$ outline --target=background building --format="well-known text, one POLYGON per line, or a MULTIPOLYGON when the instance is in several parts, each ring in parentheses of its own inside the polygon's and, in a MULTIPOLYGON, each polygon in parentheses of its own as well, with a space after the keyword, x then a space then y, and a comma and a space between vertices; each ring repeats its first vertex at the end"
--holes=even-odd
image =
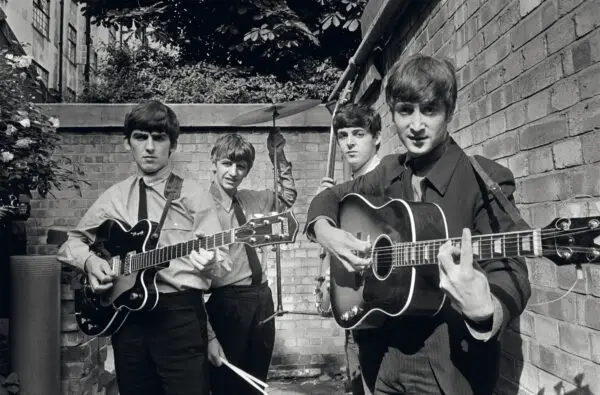
POLYGON ((0 47, 15 46, 14 41, 19 42, 25 53, 33 58, 32 67, 53 97, 41 101, 74 101, 83 90, 87 79, 92 78, 98 63, 98 53, 103 45, 114 43, 117 31, 93 25, 81 12, 81 7, 72 0, 22 0, 16 1, 0 0, 0 47))

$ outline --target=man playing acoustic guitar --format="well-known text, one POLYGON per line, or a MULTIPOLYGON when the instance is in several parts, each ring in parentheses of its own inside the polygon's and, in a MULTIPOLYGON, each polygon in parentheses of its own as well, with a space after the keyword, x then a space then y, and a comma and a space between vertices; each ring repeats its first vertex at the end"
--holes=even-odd
MULTIPOLYGON (((207 192, 191 179, 172 176, 175 172, 170 158, 177 145, 179 126, 176 116, 172 109, 157 101, 148 101, 137 106, 125 117, 124 130, 125 134, 124 143, 126 150, 130 151, 137 166, 137 173, 117 183, 104 192, 90 207, 59 251, 59 260, 86 271, 93 293, 108 293, 117 280, 115 271, 108 262, 95 254, 90 247, 96 240, 99 227, 107 220, 116 220, 131 227, 144 218, 157 223, 165 216, 157 244, 167 246, 193 239, 194 224, 206 232, 221 229, 215 212, 207 203, 207 192), (170 187, 178 195, 170 201, 166 195, 171 183, 180 187, 170 187)), ((120 395, 160 395, 177 394, 204 395, 209 393, 207 353, 209 327, 202 294, 210 285, 210 275, 221 268, 216 250, 211 252, 201 248, 187 257, 171 260, 168 267, 158 271, 155 278, 160 298, 152 311, 132 311, 112 338, 118 386, 120 395)), ((140 296, 132 293, 131 298, 136 299, 140 296)), ((219 349, 211 352, 218 355, 219 349)))
MULTIPOLYGON (((439 294, 441 302, 425 314, 427 299, 411 300, 420 314, 403 314, 403 310, 412 311, 410 306, 403 306, 380 322, 367 341, 359 343, 361 367, 380 363, 376 377, 367 377, 367 371, 363 370, 367 384, 375 394, 492 394, 497 378, 500 348, 499 339, 506 325, 523 311, 531 293, 526 266, 522 259, 497 258, 476 262, 470 233, 488 234, 528 228, 523 221, 513 221, 506 208, 487 188, 468 157, 450 136, 447 128, 455 108, 457 89, 454 67, 447 61, 417 54, 393 65, 388 74, 385 95, 398 136, 408 153, 386 156, 374 170, 352 181, 324 190, 311 201, 305 231, 339 260, 341 281, 346 273, 366 276, 363 306, 356 305, 337 318, 338 323, 364 313, 363 308, 376 305, 378 297, 393 305, 398 288, 389 288, 368 265, 377 261, 409 264, 419 258, 432 263, 430 272, 422 272, 420 267, 398 268, 394 276, 407 275, 413 282, 408 289, 417 292, 414 283, 425 284, 430 295, 439 294), (364 223, 371 221, 380 225, 383 236, 405 234, 429 221, 432 234, 446 233, 437 251, 414 247, 404 249, 383 248, 371 255, 372 234, 370 242, 360 228, 349 229, 352 233, 338 228, 338 218, 343 228, 345 201, 366 201, 361 197, 384 197, 385 204, 364 203, 364 223), (369 360, 362 349, 379 347, 385 352, 381 360, 369 360), (431 221, 431 216, 417 216, 416 208, 443 213, 442 220, 431 221), (393 218, 394 211, 402 214, 405 207, 414 207, 415 218, 393 218), (462 235, 461 243, 442 242, 462 235), (381 210, 394 203, 398 204, 381 215, 381 210)), ((510 170, 482 157, 475 159, 512 203, 515 182, 510 170)), ((336 281, 336 273, 332 263, 332 277, 336 281)))
MULTIPOLYGON (((380 146, 381 138, 381 116, 373 109, 361 104, 347 103, 340 107, 333 117, 332 124, 342 155, 350 167, 352 179, 356 178, 373 170, 380 162, 380 158, 377 154, 380 146)), ((370 394, 369 389, 363 382, 358 355, 359 350, 358 345, 360 335, 359 331, 345 330, 345 350, 349 384, 351 392, 355 395, 370 394)), ((319 192, 336 184, 335 180, 325 176, 321 182, 319 192)), ((327 269, 326 283, 329 288, 329 269, 327 269)), ((365 336, 369 334, 363 331, 365 336)), ((369 366, 370 370, 375 366, 369 366)))

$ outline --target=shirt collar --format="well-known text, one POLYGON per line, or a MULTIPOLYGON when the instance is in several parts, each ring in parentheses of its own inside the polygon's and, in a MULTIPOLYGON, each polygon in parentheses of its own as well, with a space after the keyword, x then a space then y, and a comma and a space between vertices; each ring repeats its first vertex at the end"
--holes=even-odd
POLYGON ((162 183, 166 181, 166 180, 173 171, 173 163, 169 160, 168 164, 156 173, 151 175, 143 174, 141 170, 138 167, 136 178, 136 182, 139 182, 140 177, 141 179, 142 177, 146 186, 153 187, 162 183))
POLYGON ((433 157, 425 158, 411 158, 407 155, 404 165, 407 166, 411 166, 411 161, 415 161, 415 159, 433 160, 433 165, 427 169, 425 171, 423 175, 436 190, 442 195, 444 195, 460 158, 463 154, 463 152, 456 142, 450 137, 443 144, 431 153, 433 157))
POLYGON ((370 158, 358 171, 352 174, 352 178, 355 178, 363 175, 369 172, 375 168, 380 162, 380 157, 376 154, 370 158))
POLYGON ((218 183, 213 180, 210 187, 209 191, 213 198, 217 202, 222 206, 225 211, 230 212, 232 205, 232 199, 222 188, 218 183))

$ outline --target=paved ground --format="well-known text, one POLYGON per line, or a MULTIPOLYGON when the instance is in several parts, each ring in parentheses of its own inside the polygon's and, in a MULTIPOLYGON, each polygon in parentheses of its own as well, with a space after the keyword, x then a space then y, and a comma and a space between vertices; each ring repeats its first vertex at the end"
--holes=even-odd
POLYGON ((315 395, 344 395, 344 383, 341 379, 329 377, 325 375, 320 378, 300 379, 293 379, 269 381, 267 391, 268 395, 302 395, 306 394, 315 395))

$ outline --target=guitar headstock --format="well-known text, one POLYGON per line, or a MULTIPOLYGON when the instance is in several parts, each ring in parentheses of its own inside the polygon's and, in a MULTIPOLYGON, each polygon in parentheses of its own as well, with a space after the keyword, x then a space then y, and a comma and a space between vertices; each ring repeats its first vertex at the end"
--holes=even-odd
POLYGON ((554 262, 559 265, 589 263, 600 263, 600 216, 594 217, 555 218, 547 227, 541 229, 541 235, 543 255, 554 262))
POLYGON ((280 213, 274 213, 270 215, 256 215, 251 218, 243 225, 234 229, 235 241, 247 244, 253 247, 257 247, 274 244, 294 243, 299 227, 298 222, 291 210, 280 213))

